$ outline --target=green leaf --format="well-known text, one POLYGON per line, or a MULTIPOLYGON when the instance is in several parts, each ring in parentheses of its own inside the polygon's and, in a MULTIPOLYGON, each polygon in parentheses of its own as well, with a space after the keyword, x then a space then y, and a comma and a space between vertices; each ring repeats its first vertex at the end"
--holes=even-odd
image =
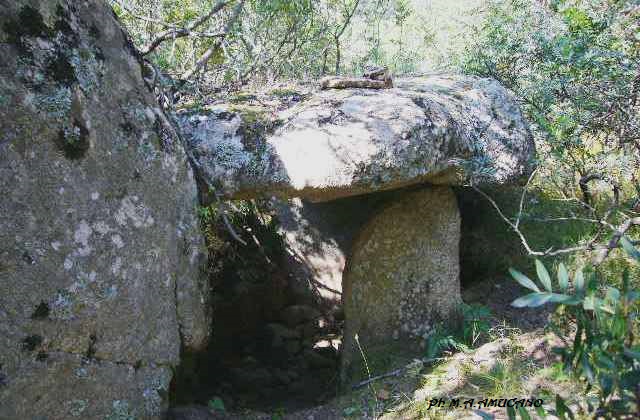
POLYGON ((513 301, 511 305, 518 308, 527 307, 537 307, 543 305, 552 299, 553 295, 549 293, 532 293, 525 296, 519 298, 513 301))
POLYGON ((585 310, 592 311, 596 309, 597 299, 592 295, 585 297, 583 301, 583 309, 585 310))
POLYGON ((507 413, 509 420, 516 420, 516 413, 515 409, 511 406, 508 406, 507 409, 507 413))
POLYGON ((578 299, 573 296, 567 295, 566 294, 550 293, 551 297, 548 302, 551 303, 558 303, 568 305, 575 305, 581 302, 580 299, 578 299))
POLYGON ((547 414, 544 407, 543 406, 539 406, 534 408, 538 416, 543 420, 547 418, 547 414))
POLYGON ((586 353, 583 353, 581 363, 583 371, 589 383, 593 384, 595 381, 595 376, 587 355, 586 353))
POLYGON ((536 292, 540 292, 540 290, 534 282, 526 276, 520 272, 510 267, 509 271, 512 276, 518 283, 524 287, 536 292))
POLYGON ((522 420, 531 420, 531 418, 529 414, 524 407, 520 406, 518 409, 518 413, 519 413, 522 420))
POLYGON ((612 301, 610 302, 615 302, 619 301, 620 297, 620 291, 617 289, 613 287, 608 287, 607 290, 606 295, 606 299, 612 301))
POLYGON ((622 387, 623 387, 627 389, 634 389, 640 381, 640 370, 636 370, 634 371, 626 372, 626 373, 622 375, 621 382, 620 380, 622 387))
POLYGON ((566 419, 568 416, 570 419, 574 419, 574 415, 566 404, 564 400, 560 395, 556 394, 556 402, 555 400, 556 410, 557 414, 560 419, 566 419))
POLYGON ((615 315, 615 308, 607 304, 603 304, 599 306, 599 310, 611 315, 615 315))
POLYGON ((576 271, 575 275, 574 280, 575 287, 577 292, 581 294, 584 290, 584 275, 582 270, 581 268, 576 271))
POLYGON ((637 250, 625 235, 620 240, 620 242, 623 248, 627 253, 627 254, 633 258, 638 261, 640 261, 640 251, 637 250))
POLYGON ((640 361, 640 348, 634 349, 625 348, 624 351, 624 355, 628 357, 633 358, 639 361, 640 361))
POLYGON ((568 272, 564 264, 560 263, 558 267, 558 279, 560 290, 563 291, 563 292, 567 290, 569 282, 569 277, 568 272))
POLYGON ((473 411, 476 415, 480 416, 483 420, 495 420, 495 416, 489 413, 482 411, 483 410, 474 409, 473 411))
POLYGON ((535 261, 537 274, 544 287, 548 292, 552 292, 552 288, 551 279, 549 274, 547 270, 541 261, 536 259, 535 261))
POLYGON ((597 359, 598 365, 602 366, 609 369, 615 369, 615 364, 613 360, 605 354, 601 354, 597 356, 597 359))
POLYGON ((222 399, 218 397, 215 397, 208 402, 208 406, 211 410, 215 411, 224 412, 225 408, 224 403, 222 399))

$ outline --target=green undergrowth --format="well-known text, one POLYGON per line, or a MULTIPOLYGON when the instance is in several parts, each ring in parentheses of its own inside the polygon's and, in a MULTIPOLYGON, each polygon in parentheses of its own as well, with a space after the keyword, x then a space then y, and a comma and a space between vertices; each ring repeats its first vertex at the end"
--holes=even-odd
MULTIPOLYGON (((434 364, 426 363, 421 360, 422 354, 416 354, 413 360, 383 365, 385 370, 372 369, 371 374, 375 376, 401 368, 401 374, 374 381, 357 389, 350 390, 320 410, 347 419, 375 418, 388 420, 451 419, 477 418, 470 409, 445 407, 439 408, 430 407, 430 399, 443 398, 448 404, 452 399, 469 400, 524 398, 543 399, 545 406, 551 406, 556 394, 561 394, 570 405, 580 402, 575 398, 584 394, 584 388, 567 374, 550 350, 550 336, 542 333, 522 333, 516 330, 506 338, 489 341, 478 349, 446 355, 434 364)), ((485 410, 501 418, 504 414, 504 408, 495 407, 485 410)))

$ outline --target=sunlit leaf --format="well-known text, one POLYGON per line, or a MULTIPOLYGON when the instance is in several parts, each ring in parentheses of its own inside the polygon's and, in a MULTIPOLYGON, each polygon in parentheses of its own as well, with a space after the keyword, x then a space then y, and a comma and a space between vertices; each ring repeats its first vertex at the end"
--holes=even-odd
POLYGON ((584 298, 583 303, 583 309, 586 310, 592 311, 596 309, 597 305, 596 304, 596 299, 595 297, 591 295, 584 298))
POLYGON ((584 275, 582 270, 581 268, 576 271, 574 279, 574 283, 576 290, 578 293, 582 293, 584 290, 584 275))
POLYGON ((547 418, 547 414, 543 406, 539 406, 534 408, 538 416, 543 420, 547 418))
POLYGON ((549 299, 549 303, 559 303, 567 305, 575 305, 581 302, 581 300, 573 296, 567 295, 565 294, 551 293, 551 298, 549 299))
POLYGON ((540 292, 540 290, 534 282, 526 276, 520 272, 510 267, 509 271, 512 276, 518 283, 524 287, 536 292, 540 292))
POLYGON ((606 299, 612 302, 616 302, 620 300, 620 291, 617 289, 613 287, 608 287, 607 290, 606 295, 606 299))
POLYGON ((623 236, 620 240, 620 242, 623 248, 627 254, 633 258, 638 261, 640 261, 640 251, 636 248, 633 245, 626 236, 623 236))
POLYGON ((569 281, 569 275, 567 270, 564 264, 560 263, 558 267, 558 277, 559 287, 562 292, 566 291, 568 287, 569 281))
POLYGON ((532 293, 525 296, 519 298, 513 301, 511 305, 518 308, 527 307, 537 307, 543 305, 552 299, 553 295, 549 293, 532 293))
POLYGON ((542 283, 544 287, 548 292, 552 292, 552 288, 551 279, 549 274, 546 268, 541 261, 536 259, 535 263, 536 265, 536 269, 538 277, 542 283))

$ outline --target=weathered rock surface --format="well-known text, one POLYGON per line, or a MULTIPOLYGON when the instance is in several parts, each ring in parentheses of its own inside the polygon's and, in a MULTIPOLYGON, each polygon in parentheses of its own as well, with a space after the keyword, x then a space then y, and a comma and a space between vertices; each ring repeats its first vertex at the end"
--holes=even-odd
POLYGON ((389 345, 398 344, 403 348, 416 347, 421 340, 431 334, 438 323, 453 325, 460 302, 459 261, 460 220, 455 194, 447 187, 429 187, 405 195, 392 202, 384 209, 372 217, 355 240, 343 279, 343 301, 346 319, 342 359, 343 379, 347 380, 352 373, 352 362, 359 360, 359 350, 354 338, 357 333, 361 345, 371 358, 389 351, 389 345))
POLYGON ((336 309, 340 306, 342 297, 342 275, 353 239, 369 217, 386 197, 386 194, 373 194, 319 203, 314 203, 297 198, 286 200, 272 199, 272 204, 280 224, 280 233, 288 248, 290 257, 287 261, 288 269, 300 283, 299 287, 305 291, 311 288, 322 306, 329 310, 336 309))
POLYGON ((179 362, 180 347, 198 348, 206 342, 208 331, 205 278, 200 273, 203 244, 195 215, 196 185, 181 144, 177 141, 143 78, 141 64, 109 7, 102 1, 0 0, 0 215, 0 419, 159 418, 165 409, 172 367, 179 362))
POLYGON ((211 107, 207 110, 182 114, 181 123, 202 176, 222 194, 228 198, 245 198, 276 193, 286 197, 300 197, 321 201, 421 183, 457 185, 472 177, 478 183, 507 183, 530 171, 534 147, 531 135, 514 97, 495 81, 473 77, 439 75, 426 77, 398 80, 395 88, 381 91, 362 89, 331 90, 319 92, 289 109, 272 116, 272 131, 259 136, 246 127, 255 114, 247 116, 233 107, 224 105, 211 107))
POLYGON ((300 288, 307 292, 310 287, 316 298, 315 303, 324 308, 325 312, 334 313, 341 310, 343 277, 344 268, 350 253, 354 239, 373 214, 390 202, 406 193, 405 189, 350 197, 326 202, 315 203, 297 198, 286 200, 273 199, 271 202, 280 223, 280 231, 290 255, 286 262, 287 268, 292 274, 300 288))

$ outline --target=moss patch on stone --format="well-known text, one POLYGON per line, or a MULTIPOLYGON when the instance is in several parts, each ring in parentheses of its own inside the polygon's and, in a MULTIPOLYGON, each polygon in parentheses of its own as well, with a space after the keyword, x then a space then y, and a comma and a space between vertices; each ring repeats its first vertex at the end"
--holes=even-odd
POLYGON ((77 81, 74 69, 72 65, 66 56, 62 52, 58 51, 55 57, 48 65, 45 72, 54 80, 66 86, 70 86, 77 81))
POLYGON ((83 158, 90 146, 89 137, 89 132, 85 125, 76 119, 71 127, 59 130, 58 134, 54 141, 59 150, 61 150, 68 159, 75 160, 83 158))
POLYGON ((16 19, 9 19, 4 25, 4 30, 8 37, 8 42, 17 48, 21 56, 27 56, 31 55, 29 48, 23 41, 23 36, 48 38, 53 35, 53 31, 45 24, 42 16, 38 10, 28 5, 24 5, 21 9, 16 19))
POLYGON ((266 146, 265 139, 267 135, 272 133, 283 122, 271 116, 268 109, 264 107, 248 105, 236 105, 229 108, 230 112, 239 115, 242 121, 240 129, 242 136, 242 141, 246 150, 260 154, 266 146))

